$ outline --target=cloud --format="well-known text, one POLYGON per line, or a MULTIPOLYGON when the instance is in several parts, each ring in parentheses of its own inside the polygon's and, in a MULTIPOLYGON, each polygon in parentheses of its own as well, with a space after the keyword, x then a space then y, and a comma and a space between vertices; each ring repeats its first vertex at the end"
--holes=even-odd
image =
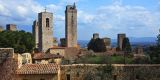
MULTIPOLYGON (((143 6, 128 5, 124 5, 122 0, 113 0, 113 3, 109 5, 102 5, 98 7, 94 7, 94 11, 88 12, 90 11, 83 11, 87 9, 79 8, 84 5, 79 3, 86 1, 87 0, 61 0, 57 2, 59 3, 53 3, 46 5, 47 9, 47 11, 52 12, 53 12, 54 16, 54 31, 56 36, 59 37, 64 37, 65 18, 64 13, 65 8, 66 4, 72 4, 75 2, 82 6, 77 6, 78 12, 78 33, 79 39, 90 39, 93 33, 96 32, 100 33, 100 35, 108 37, 116 38, 116 34, 121 33, 125 33, 129 36, 134 37, 134 36, 138 37, 143 36, 156 36, 160 25, 159 20, 160 22, 160 7, 159 0, 157 0, 157 11, 151 10, 143 6), (85 31, 85 35, 81 33, 85 31)), ((45 9, 45 6, 38 2, 38 0, 13 0, 15 1, 7 0, 0 0, 0 25, 4 25, 8 23, 14 23, 18 25, 29 25, 31 28, 32 23, 36 18, 37 20, 37 14, 45 9), (10 5, 15 5, 13 6, 10 5)))
MULTIPOLYGON (((1 0, 0 3, 1 4, 0 7, 0 22, 1 22, 0 24, 4 25, 8 23, 14 23, 20 25, 31 25, 33 20, 37 18, 37 14, 40 12, 44 11, 45 7, 38 2, 34 0, 16 0, 12 1, 8 0, 1 0), (6 19, 5 23, 2 19, 5 18, 3 19, 7 18, 6 19), (13 6, 11 8, 11 5, 15 5, 13 6)), ((47 10, 47 11, 52 12, 56 12, 58 10, 62 9, 62 8, 59 3, 58 5, 52 4, 48 4, 47 6, 46 4, 47 10)), ((62 17, 58 15, 57 17, 61 19, 62 17)))
MULTIPOLYGON (((129 36, 134 37, 140 37, 145 36, 143 37, 152 36, 156 36, 158 31, 159 25, 160 27, 159 20, 160 22, 160 17, 158 17, 159 13, 159 11, 153 11, 149 10, 146 8, 142 6, 125 5, 120 2, 114 1, 116 2, 110 5, 100 6, 100 7, 96 9, 95 13, 89 13, 86 11, 81 11, 79 16, 80 18, 80 23, 84 25, 82 26, 84 30, 87 27, 85 26, 89 27, 89 26, 95 29, 96 31, 93 31, 93 30, 89 33, 90 35, 95 32, 97 31, 97 32, 101 34, 99 35, 106 36, 106 34, 109 34, 109 37, 116 38, 117 35, 115 34, 121 33, 125 33, 129 36)), ((83 34, 82 36, 79 37, 83 37, 83 34)))

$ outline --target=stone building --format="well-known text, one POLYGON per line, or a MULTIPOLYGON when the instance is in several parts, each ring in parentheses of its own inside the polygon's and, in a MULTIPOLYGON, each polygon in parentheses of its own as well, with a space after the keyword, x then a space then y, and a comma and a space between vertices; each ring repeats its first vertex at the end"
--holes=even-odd
POLYGON ((139 46, 138 45, 135 49, 136 54, 144 54, 143 47, 139 46))
POLYGON ((67 43, 66 47, 77 47, 77 11, 75 3, 74 5, 68 5, 66 6, 65 15, 65 28, 66 32, 65 30, 66 41, 66 45, 67 43))
POLYGON ((38 29, 39 35, 39 51, 44 52, 45 52, 50 48, 53 46, 53 13, 51 13, 44 11, 46 12, 42 12, 38 14, 38 21, 39 31, 38 29))
POLYGON ((32 64, 32 57, 30 53, 23 53, 22 55, 21 53, 22 59, 22 64, 32 64))
POLYGON ((3 30, 3 27, 1 25, 0 27, 0 32, 4 31, 3 30))
POLYGON ((65 59, 69 61, 70 62, 72 62, 77 59, 77 55, 81 52, 80 51, 78 48, 72 47, 53 47, 49 49, 49 53, 63 56, 64 58, 65 59))
POLYGON ((17 29, 15 24, 7 24, 6 26, 6 30, 12 31, 16 31, 17 29))
POLYGON ((93 39, 95 39, 99 38, 99 34, 98 33, 94 33, 93 35, 93 39))
POLYGON ((59 64, 61 63, 61 59, 64 57, 60 55, 47 53, 48 54, 42 53, 35 53, 33 56, 33 63, 36 64, 48 64, 52 63, 59 64), (60 62, 57 62, 58 61, 60 62))
POLYGON ((117 42, 117 46, 121 51, 122 49, 122 47, 124 38, 126 38, 126 34, 121 33, 123 34, 118 34, 117 40, 118 44, 117 42))
POLYGON ((134 52, 134 57, 137 58, 142 57, 146 57, 145 53, 144 55, 144 50, 142 46, 138 46, 134 49, 133 54, 134 52))
POLYGON ((102 39, 105 44, 107 49, 110 48, 111 48, 111 39, 106 37, 104 38, 102 38, 102 39))
POLYGON ((38 30, 39 30, 38 21, 36 19, 33 23, 32 28, 32 32, 35 40, 36 46, 34 47, 38 48, 39 39, 39 35, 38 30))
POLYGON ((65 56, 65 51, 66 47, 53 47, 49 49, 49 51, 51 54, 62 55, 60 56, 65 56))

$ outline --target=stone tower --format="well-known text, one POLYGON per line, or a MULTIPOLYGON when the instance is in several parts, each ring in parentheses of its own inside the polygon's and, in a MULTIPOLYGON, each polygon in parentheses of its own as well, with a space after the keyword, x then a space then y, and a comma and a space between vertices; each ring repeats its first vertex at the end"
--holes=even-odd
POLYGON ((16 31, 17 29, 15 24, 7 24, 6 26, 6 30, 11 31, 16 31))
POLYGON ((39 37, 38 34, 39 36, 38 31, 39 26, 38 25, 38 21, 36 19, 33 23, 32 28, 32 32, 35 40, 36 46, 34 47, 38 48, 39 41, 39 37))
POLYGON ((98 33, 94 33, 93 35, 93 39, 95 39, 99 38, 99 34, 98 33))
POLYGON ((65 30, 66 42, 66 47, 77 47, 77 11, 75 3, 73 4, 75 5, 68 5, 66 6, 65 15, 65 28, 66 32, 65 30))
POLYGON ((122 33, 124 34, 118 34, 118 44, 117 44, 119 49, 122 50, 122 46, 124 38, 126 38, 126 34, 122 33))
POLYGON ((53 13, 51 13, 44 11, 46 12, 42 12, 38 14, 38 19, 39 33, 39 51, 44 52, 45 52, 50 48, 53 46, 53 13))
POLYGON ((106 47, 107 48, 111 48, 111 38, 106 37, 101 39, 103 40, 103 41, 106 47))
POLYGON ((3 30, 3 27, 1 25, 0 27, 0 32, 4 31, 3 30))

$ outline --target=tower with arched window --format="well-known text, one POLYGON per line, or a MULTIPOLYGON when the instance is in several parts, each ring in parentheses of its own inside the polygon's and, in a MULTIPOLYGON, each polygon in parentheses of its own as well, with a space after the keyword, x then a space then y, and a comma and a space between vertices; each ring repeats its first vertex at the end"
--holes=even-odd
POLYGON ((53 46, 53 13, 51 13, 44 11, 46 12, 42 12, 38 14, 38 18, 39 30, 38 29, 39 33, 39 51, 44 52, 45 52, 50 48, 53 46))

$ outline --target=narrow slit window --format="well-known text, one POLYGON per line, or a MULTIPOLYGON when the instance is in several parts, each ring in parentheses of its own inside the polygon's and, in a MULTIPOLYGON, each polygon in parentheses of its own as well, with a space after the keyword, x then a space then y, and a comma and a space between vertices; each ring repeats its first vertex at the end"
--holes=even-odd
POLYGON ((46 27, 49 27, 49 18, 46 18, 46 27))
POLYGON ((67 76, 67 80, 70 80, 70 74, 65 75, 67 76))

